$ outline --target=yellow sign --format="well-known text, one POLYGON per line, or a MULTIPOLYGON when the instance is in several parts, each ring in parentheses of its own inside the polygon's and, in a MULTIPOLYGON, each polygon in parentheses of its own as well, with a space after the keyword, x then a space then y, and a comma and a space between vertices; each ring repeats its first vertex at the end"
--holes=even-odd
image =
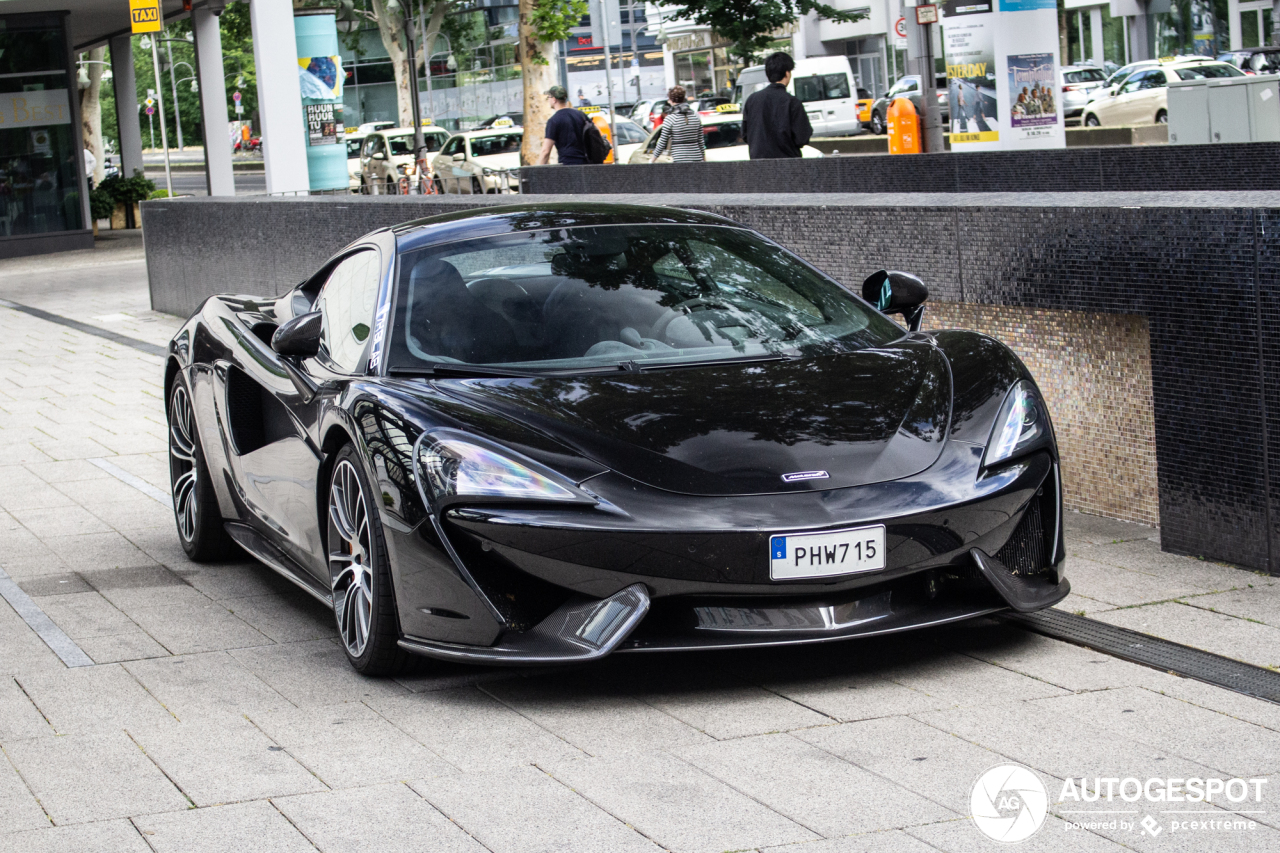
POLYGON ((991 142, 998 141, 999 137, 999 131, 983 131, 979 132, 974 132, 954 133, 950 134, 950 141, 953 145, 958 144, 980 142, 991 142))
POLYGON ((592 105, 587 106, 581 106, 576 109, 586 114, 592 114, 601 112, 602 108, 600 106, 592 105))
POLYGON ((163 23, 161 12, 161 0, 130 0, 130 11, 132 34, 162 31, 163 23))
POLYGON ((514 126, 513 120, 509 117, 502 117, 497 119, 492 123, 491 127, 510 127, 514 126))
POLYGON ((718 105, 715 109, 716 112, 725 113, 734 113, 742 111, 740 105, 732 103, 718 105))

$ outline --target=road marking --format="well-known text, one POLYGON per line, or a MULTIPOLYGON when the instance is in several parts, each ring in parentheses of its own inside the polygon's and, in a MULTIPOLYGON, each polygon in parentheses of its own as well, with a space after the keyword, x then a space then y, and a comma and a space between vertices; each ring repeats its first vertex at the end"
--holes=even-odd
POLYGON ((94 666, 95 662, 64 632, 42 611, 39 606, 0 568, 0 597, 4 598, 14 610, 55 654, 62 660, 68 668, 94 666))
POLYGON ((103 457, 86 459, 92 464, 119 480, 145 494, 160 503, 171 509, 174 508, 171 495, 140 478, 120 468, 103 457))
POLYGON ((49 322, 65 326, 84 333, 102 338, 124 346, 128 346, 154 356, 164 357, 167 353, 166 347, 149 343, 75 320, 0 298, 0 307, 9 308, 49 322))

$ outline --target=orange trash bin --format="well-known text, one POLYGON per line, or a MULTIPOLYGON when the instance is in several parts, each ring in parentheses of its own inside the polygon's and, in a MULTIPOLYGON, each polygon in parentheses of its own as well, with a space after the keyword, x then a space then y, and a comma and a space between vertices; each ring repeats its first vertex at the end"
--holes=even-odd
POLYGON ((921 153, 920 126, 919 117, 913 104, 906 96, 894 99, 887 112, 889 154, 906 154, 921 153))

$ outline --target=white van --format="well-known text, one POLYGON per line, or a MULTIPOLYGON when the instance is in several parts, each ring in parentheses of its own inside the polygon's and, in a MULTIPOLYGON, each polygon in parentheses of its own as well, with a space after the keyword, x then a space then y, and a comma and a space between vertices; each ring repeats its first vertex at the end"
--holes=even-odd
MULTIPOLYGON (((797 60, 788 91, 804 103, 815 136, 844 136, 858 134, 862 128, 857 116, 857 102, 854 78, 848 59, 844 56, 824 56, 797 60)), ((762 65, 743 69, 737 80, 734 91, 734 102, 742 106, 749 95, 769 85, 762 65)))

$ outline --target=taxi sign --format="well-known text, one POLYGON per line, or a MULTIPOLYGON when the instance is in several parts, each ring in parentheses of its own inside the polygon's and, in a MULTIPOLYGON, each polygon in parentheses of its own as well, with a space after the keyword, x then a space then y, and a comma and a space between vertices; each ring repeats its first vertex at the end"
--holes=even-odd
POLYGON ((719 113, 735 113, 741 111, 741 106, 733 103, 719 104, 714 110, 719 113))
POLYGON ((161 0, 129 0, 131 28, 133 34, 162 31, 163 26, 161 11, 161 0))
POLYGON ((602 108, 600 106, 593 105, 581 106, 576 109, 586 114, 592 114, 601 112, 602 108))
POLYGON ((513 127, 515 122, 509 117, 501 117, 493 122, 492 127, 513 127))

